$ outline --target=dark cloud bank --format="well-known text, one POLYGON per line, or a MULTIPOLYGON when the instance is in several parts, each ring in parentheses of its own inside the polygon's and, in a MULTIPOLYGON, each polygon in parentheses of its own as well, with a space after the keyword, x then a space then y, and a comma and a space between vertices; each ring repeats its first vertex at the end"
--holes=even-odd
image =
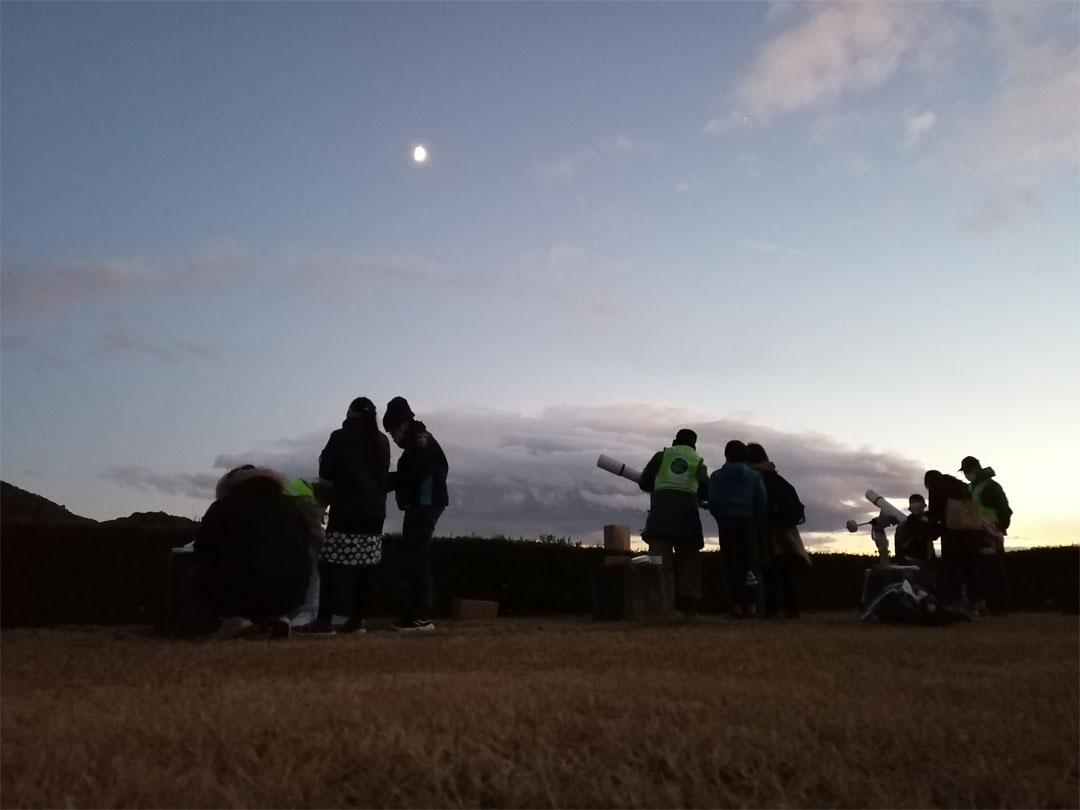
MULTIPOLYGON (((451 463, 450 487, 452 504, 439 526, 442 533, 520 536, 552 534, 590 541, 606 523, 626 523, 637 533, 643 524, 649 499, 633 484, 597 469, 594 462, 602 451, 640 469, 654 451, 670 441, 678 427, 687 426, 698 430, 700 450, 712 470, 721 464, 723 446, 731 437, 763 443, 783 474, 796 485, 807 507, 806 534, 842 532, 845 521, 870 509, 862 497, 867 487, 898 497, 920 489, 923 469, 910 459, 851 447, 825 435, 783 432, 734 419, 707 420, 688 418, 675 409, 649 404, 620 404, 606 407, 553 406, 532 415, 493 410, 447 410, 421 414, 446 451, 451 463)), ((271 465, 292 474, 313 475, 329 429, 250 451, 219 456, 213 465, 220 472, 246 462, 271 465)), ((143 490, 211 499, 217 474, 197 473, 169 475, 131 466, 109 469, 106 477, 143 490)))

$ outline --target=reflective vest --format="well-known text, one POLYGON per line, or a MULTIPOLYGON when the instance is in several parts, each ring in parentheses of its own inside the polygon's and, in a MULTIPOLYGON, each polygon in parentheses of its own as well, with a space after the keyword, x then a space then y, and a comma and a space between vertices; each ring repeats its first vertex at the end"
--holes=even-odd
POLYGON ((997 523, 998 517, 996 510, 984 506, 981 496, 983 490, 991 479, 988 478, 976 484, 970 486, 970 490, 973 498, 978 508, 979 514, 984 519, 993 523, 997 523))
POLYGON ((285 493, 290 496, 297 497, 306 497, 314 499, 314 492, 309 483, 300 478, 288 478, 285 483, 285 493))
POLYGON ((692 449, 685 446, 675 446, 664 449, 659 470, 654 481, 653 491, 682 491, 697 495, 699 491, 698 471, 703 459, 692 449))

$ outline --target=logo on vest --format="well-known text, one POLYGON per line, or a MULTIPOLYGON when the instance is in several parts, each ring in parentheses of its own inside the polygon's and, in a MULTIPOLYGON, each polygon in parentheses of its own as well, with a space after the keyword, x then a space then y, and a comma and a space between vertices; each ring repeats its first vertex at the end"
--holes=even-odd
POLYGON ((675 458, 669 466, 671 472, 676 475, 681 475, 686 474, 689 470, 689 463, 683 458, 675 458))

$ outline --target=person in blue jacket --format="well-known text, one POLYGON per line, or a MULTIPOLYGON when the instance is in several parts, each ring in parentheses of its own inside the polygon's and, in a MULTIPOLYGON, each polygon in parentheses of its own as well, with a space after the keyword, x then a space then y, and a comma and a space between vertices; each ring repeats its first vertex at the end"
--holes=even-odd
POLYGON ((742 441, 732 440, 725 447, 725 464, 709 476, 708 507, 717 522, 721 549, 733 618, 755 617, 762 596, 758 528, 759 522, 766 513, 767 499, 766 489, 761 474, 749 467, 747 446, 742 441))

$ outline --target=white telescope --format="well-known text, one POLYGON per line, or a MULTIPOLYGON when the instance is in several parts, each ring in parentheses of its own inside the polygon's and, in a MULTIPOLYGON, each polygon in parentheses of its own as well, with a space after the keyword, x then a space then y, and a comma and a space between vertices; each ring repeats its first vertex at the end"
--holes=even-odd
POLYGON ((882 514, 890 516, 895 520, 897 524, 902 523, 906 520, 907 516, 904 512, 895 507, 882 496, 871 489, 866 491, 865 495, 866 499, 879 509, 882 514))
POLYGON ((623 463, 606 455, 601 454, 597 462, 597 466, 601 469, 607 471, 636 483, 640 483, 641 471, 629 468, 623 463))

